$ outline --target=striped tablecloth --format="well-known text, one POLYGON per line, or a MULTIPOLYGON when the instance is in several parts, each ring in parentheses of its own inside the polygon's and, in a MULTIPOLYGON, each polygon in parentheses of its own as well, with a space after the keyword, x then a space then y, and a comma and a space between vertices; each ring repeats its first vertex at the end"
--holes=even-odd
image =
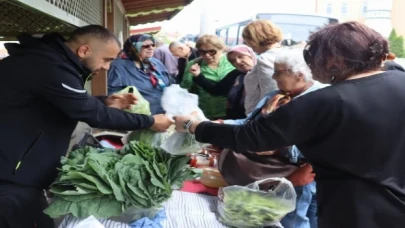
MULTIPOLYGON (((165 207, 166 219, 163 223, 163 227, 168 228, 227 228, 216 219, 217 197, 213 196, 178 191, 174 191, 171 198, 168 201, 165 207)), ((57 228, 74 228, 81 220, 73 218, 72 216, 67 216, 57 228)), ((98 219, 106 228, 131 228, 126 224, 112 221, 104 219, 98 219)))

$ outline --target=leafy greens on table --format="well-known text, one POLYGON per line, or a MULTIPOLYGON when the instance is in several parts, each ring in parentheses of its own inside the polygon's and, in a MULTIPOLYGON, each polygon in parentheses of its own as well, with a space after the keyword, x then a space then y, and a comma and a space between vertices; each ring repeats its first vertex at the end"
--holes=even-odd
POLYGON ((51 186, 50 191, 53 195, 53 201, 44 212, 54 219, 67 214, 71 214, 78 218, 85 218, 92 215, 98 218, 107 218, 119 215, 129 208, 140 208, 140 209, 161 207, 161 204, 171 196, 173 189, 179 189, 185 180, 192 179, 196 177, 189 165, 189 158, 185 156, 173 156, 150 146, 143 142, 133 141, 120 150, 106 149, 102 150, 90 147, 86 147, 70 152, 67 157, 62 157, 60 172, 56 180, 51 186))

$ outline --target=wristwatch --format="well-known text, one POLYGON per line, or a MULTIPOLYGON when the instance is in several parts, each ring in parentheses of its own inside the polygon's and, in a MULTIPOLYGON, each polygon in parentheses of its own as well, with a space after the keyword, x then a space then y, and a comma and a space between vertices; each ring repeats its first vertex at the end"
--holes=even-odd
POLYGON ((185 122, 183 126, 184 130, 188 131, 187 132, 187 133, 192 134, 194 133, 190 132, 190 129, 191 125, 195 122, 193 120, 189 120, 185 122))

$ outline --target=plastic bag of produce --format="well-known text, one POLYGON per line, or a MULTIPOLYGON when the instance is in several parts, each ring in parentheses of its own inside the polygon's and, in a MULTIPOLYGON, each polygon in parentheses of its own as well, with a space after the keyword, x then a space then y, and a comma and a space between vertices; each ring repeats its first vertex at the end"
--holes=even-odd
POLYGON ((169 136, 175 132, 175 126, 173 125, 165 132, 156 132, 149 129, 140 130, 136 130, 128 133, 127 135, 122 138, 122 142, 123 144, 127 144, 132 141, 142 141, 156 148, 160 147, 162 143, 167 140, 169 136))
POLYGON ((286 214, 295 210, 296 202, 296 194, 293 186, 290 181, 284 178, 268 178, 253 183, 246 186, 238 186, 236 185, 220 188, 218 195, 219 200, 218 207, 219 220, 227 225, 235 227, 255 227, 280 226, 279 222, 286 214))
POLYGON ((132 105, 130 109, 126 110, 127 111, 132 113, 148 115, 151 115, 150 106, 149 102, 145 99, 143 97, 136 87, 132 86, 129 86, 124 89, 116 93, 117 94, 122 94, 131 93, 135 95, 137 99, 137 103, 134 105, 132 105))
MULTIPOLYGON (((194 112, 198 112, 197 120, 207 120, 202 111, 198 106, 198 96, 194 94, 189 93, 186 89, 182 89, 179 85, 171 85, 164 90, 161 102, 163 108, 166 112, 166 114, 170 117, 182 115, 189 115, 194 112)), ((205 145, 200 143, 196 141, 194 135, 186 133, 179 132, 175 132, 170 136, 162 143, 161 148, 167 152, 174 155, 183 155, 189 153, 194 153, 202 149, 205 145)))
POLYGON ((186 133, 179 132, 175 132, 166 140, 162 143, 160 147, 167 152, 173 155, 184 155, 192 153, 195 153, 201 150, 204 146, 204 144, 202 144, 196 141, 194 135, 186 133))
POLYGON ((122 140, 123 144, 127 144, 132 141, 141 141, 145 142, 155 148, 160 146, 164 139, 164 135, 165 133, 156 132, 149 129, 145 129, 143 130, 139 130, 133 131, 127 134, 122 140))

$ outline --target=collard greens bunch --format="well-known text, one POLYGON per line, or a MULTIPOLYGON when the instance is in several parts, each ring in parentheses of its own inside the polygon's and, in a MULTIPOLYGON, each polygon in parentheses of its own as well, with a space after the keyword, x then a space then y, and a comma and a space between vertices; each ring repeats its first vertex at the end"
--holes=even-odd
POLYGON ((132 132, 128 134, 127 139, 128 142, 135 141, 141 141, 153 146, 154 147, 158 147, 173 155, 183 155, 191 153, 195 153, 202 149, 205 145, 196 141, 194 134, 182 133, 176 132, 174 124, 165 132, 156 132, 148 129, 142 130, 137 130, 132 132))
POLYGON ((219 190, 218 217, 219 221, 227 225, 234 227, 246 228, 250 227, 254 228, 259 227, 265 227, 275 225, 288 213, 295 210, 296 196, 292 186, 279 188, 274 191, 267 192, 249 188, 249 187, 235 185, 222 188, 219 190))
POLYGON ((196 178, 188 165, 189 158, 185 156, 172 156, 142 142, 133 141, 120 150, 114 150, 106 149, 102 151, 91 147, 86 147, 70 152, 68 156, 61 159, 62 166, 58 177, 49 190, 53 193, 53 201, 44 212, 54 218, 69 214, 79 218, 85 218, 92 215, 98 218, 106 218, 118 216, 128 208, 154 208, 158 207, 171 196, 172 190, 181 187, 184 180, 196 178))

